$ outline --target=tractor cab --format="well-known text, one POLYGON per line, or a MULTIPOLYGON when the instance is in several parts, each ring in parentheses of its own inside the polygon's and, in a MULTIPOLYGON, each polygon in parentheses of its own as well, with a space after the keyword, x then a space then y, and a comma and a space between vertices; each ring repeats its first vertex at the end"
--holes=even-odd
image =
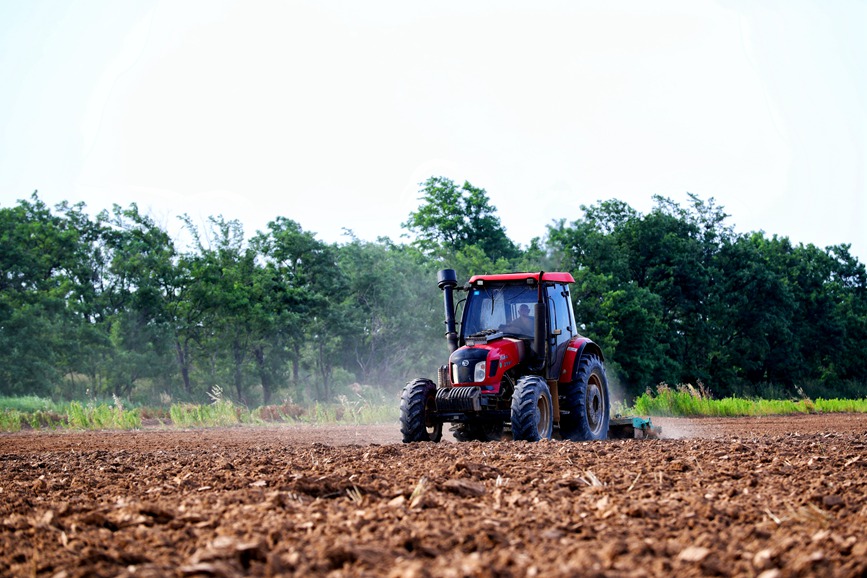
POLYGON ((558 379, 565 347, 577 335, 568 286, 574 280, 569 273, 517 273, 513 274, 474 276, 465 287, 467 294, 460 325, 456 349, 450 356, 450 376, 453 385, 477 385, 482 382, 494 386, 491 391, 498 390, 496 380, 502 381, 503 373, 520 367, 548 379, 558 379))

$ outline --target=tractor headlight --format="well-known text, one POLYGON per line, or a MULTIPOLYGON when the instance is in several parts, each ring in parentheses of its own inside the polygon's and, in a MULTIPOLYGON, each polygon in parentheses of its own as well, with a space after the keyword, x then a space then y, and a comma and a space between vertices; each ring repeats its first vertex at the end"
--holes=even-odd
POLYGON ((486 364, 485 360, 480 362, 476 363, 474 370, 474 377, 473 375, 474 382, 481 382, 485 380, 486 376, 486 364))

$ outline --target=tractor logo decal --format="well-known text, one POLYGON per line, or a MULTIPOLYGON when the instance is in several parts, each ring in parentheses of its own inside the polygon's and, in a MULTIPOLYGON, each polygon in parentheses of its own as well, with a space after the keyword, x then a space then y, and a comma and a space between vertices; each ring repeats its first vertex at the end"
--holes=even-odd
POLYGON ((468 367, 469 365, 469 360, 465 359, 463 361, 462 359, 461 365, 464 367, 468 367))

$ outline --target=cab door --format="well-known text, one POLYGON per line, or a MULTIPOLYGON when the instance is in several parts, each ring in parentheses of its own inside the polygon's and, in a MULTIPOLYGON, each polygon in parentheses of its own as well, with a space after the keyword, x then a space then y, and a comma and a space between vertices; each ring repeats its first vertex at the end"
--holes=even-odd
POLYGON ((567 347, 575 332, 574 320, 572 318, 571 298, 568 289, 568 285, 562 284, 553 284, 546 287, 548 310, 548 349, 550 353, 547 374, 548 379, 559 379, 559 375, 567 347))

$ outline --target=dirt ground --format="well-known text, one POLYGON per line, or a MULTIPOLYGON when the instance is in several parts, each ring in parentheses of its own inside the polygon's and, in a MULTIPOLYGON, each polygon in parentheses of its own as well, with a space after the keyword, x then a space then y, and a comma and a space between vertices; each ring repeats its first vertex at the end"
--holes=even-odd
POLYGON ((867 415, 811 415, 785 418, 729 419, 657 419, 666 439, 593 442, 400 443, 398 425, 374 426, 236 428, 186 431, 158 429, 130 432, 0 434, 0 576, 363 576, 732 576, 867 576, 867 415))

